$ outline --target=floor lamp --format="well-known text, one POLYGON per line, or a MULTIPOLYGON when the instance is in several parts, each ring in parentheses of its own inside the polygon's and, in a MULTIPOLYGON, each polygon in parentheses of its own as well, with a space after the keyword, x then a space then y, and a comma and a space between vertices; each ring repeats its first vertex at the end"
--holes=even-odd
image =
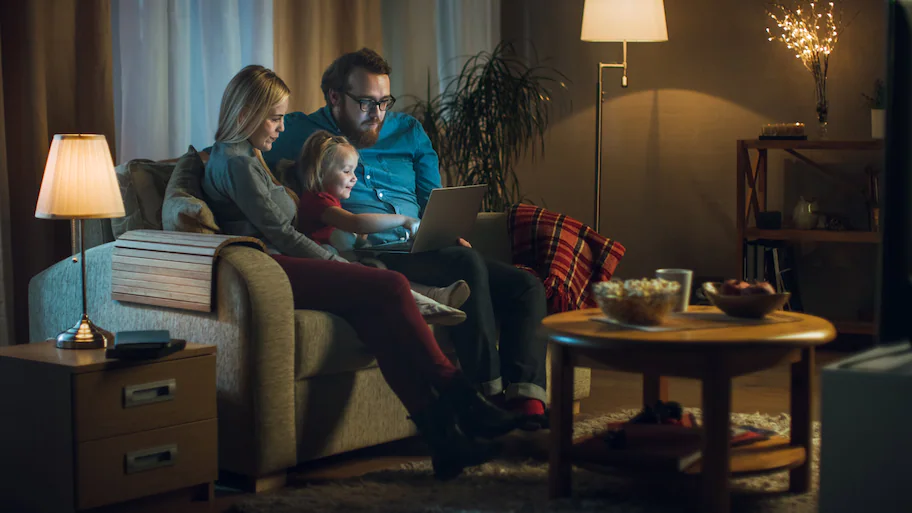
POLYGON ((621 83, 622 87, 628 87, 627 68, 627 42, 659 42, 668 40, 665 17, 664 0, 585 0, 580 40, 592 42, 621 42, 623 51, 623 63, 598 63, 598 70, 596 109, 596 131, 594 229, 599 232, 600 226, 601 178, 602 129, 603 73, 604 68, 623 68, 623 74, 621 83))

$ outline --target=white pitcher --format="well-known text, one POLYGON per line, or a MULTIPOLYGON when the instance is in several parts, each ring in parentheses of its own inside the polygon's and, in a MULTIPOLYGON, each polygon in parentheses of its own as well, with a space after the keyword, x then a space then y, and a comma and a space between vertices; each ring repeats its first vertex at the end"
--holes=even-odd
POLYGON ((817 200, 813 198, 808 202, 803 196, 801 196, 793 211, 793 219, 795 228, 804 230, 816 228, 819 216, 818 213, 819 208, 817 200))

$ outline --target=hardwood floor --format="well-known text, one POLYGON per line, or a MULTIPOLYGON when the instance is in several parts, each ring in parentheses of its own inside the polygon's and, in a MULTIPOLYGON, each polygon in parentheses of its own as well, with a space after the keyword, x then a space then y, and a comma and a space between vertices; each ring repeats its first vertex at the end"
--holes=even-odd
MULTIPOLYGON (((377 470, 424 458, 423 447, 417 439, 411 439, 341 455, 300 467, 290 474, 289 485, 356 476, 377 470)), ((733 380, 733 412, 774 414, 788 411, 789 366, 785 365, 733 380)), ((593 370, 591 396, 582 402, 581 415, 593 415, 628 408, 635 409, 641 407, 642 380, 640 375, 616 372, 593 370)), ((229 510, 233 504, 249 495, 220 486, 217 490, 215 501, 211 504, 189 501, 189 494, 174 494, 164 499, 142 500, 97 511, 92 513, 150 513, 164 511, 179 513, 221 513, 229 510)), ((700 384, 693 380, 671 378, 669 385, 670 400, 677 401, 686 407, 700 407, 700 384)), ((852 353, 819 351, 817 355, 817 379, 819 379, 819 368, 846 357, 852 353)), ((814 418, 819 418, 819 408, 814 414, 814 418)))

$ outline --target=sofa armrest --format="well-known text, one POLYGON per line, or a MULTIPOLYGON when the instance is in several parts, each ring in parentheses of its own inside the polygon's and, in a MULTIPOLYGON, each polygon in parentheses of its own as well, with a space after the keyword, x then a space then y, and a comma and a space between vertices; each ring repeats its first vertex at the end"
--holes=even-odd
POLYGON ((487 258, 509 264, 512 263, 512 246, 507 225, 508 217, 506 213, 493 213, 483 212, 478 214, 472 233, 468 240, 477 251, 487 258))
MULTIPOLYGON (((187 311, 111 300, 111 260, 114 243, 108 243, 86 251, 88 315, 97 325, 109 331, 167 329, 173 337, 217 346, 217 373, 220 468, 251 476, 264 475, 296 465, 296 440, 294 416, 294 328, 293 301, 289 282, 283 270, 269 255, 249 247, 233 246, 223 249, 216 265, 215 309, 212 313, 187 311)), ((66 259, 36 275, 29 284, 30 334, 33 341, 46 340, 76 322, 81 314, 80 265, 66 259)))

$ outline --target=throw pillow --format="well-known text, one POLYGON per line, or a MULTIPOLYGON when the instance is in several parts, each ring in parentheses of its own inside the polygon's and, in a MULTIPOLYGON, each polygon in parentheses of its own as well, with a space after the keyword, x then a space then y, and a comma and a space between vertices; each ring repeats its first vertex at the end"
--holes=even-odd
POLYGON ((201 183, 205 167, 200 156, 191 145, 186 154, 180 157, 168 182, 164 198, 162 216, 164 230, 197 233, 218 233, 220 230, 210 209, 203 199, 201 183))
POLYGON ((303 186, 295 172, 295 161, 287 159, 281 159, 276 163, 276 167, 274 175, 279 182, 285 186, 290 188, 299 195, 303 190, 303 186))
POLYGON ((146 159, 134 159, 118 166, 115 169, 125 208, 125 217, 111 219, 112 232, 115 238, 119 238, 125 232, 138 229, 162 229, 162 205, 166 187, 175 164, 160 163, 146 159))

